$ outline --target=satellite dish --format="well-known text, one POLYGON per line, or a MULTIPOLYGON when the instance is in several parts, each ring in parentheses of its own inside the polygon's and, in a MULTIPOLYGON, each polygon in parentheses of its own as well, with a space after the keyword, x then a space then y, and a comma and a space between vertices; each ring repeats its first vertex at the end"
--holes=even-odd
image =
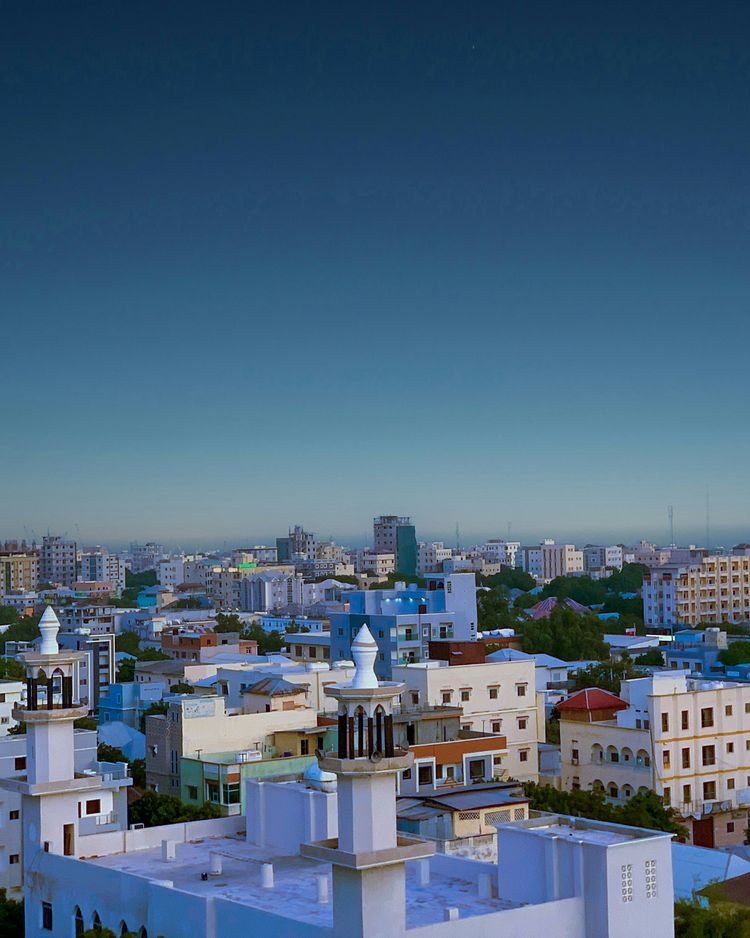
POLYGON ((370 757, 370 761, 377 763, 383 759, 383 754, 379 751, 374 751, 370 757))

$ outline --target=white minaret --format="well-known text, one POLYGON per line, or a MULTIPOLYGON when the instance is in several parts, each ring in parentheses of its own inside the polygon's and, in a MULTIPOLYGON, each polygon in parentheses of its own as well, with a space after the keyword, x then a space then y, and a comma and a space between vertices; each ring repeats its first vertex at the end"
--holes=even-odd
MULTIPOLYGON (((98 806, 119 804, 118 818, 122 814, 121 827, 126 827, 126 789, 133 781, 128 778, 103 777, 94 773, 76 777, 75 762, 74 722, 88 715, 88 707, 78 700, 78 671, 86 653, 59 649, 57 641, 59 622, 52 608, 48 606, 40 621, 41 640, 38 651, 27 652, 20 657, 26 669, 26 703, 14 707, 13 716, 27 727, 26 776, 0 779, 0 788, 10 789, 22 794, 23 850, 24 882, 40 852, 78 856, 80 827, 87 802, 93 799, 98 806)), ((26 891, 27 907, 30 893, 30 887, 26 891)), ((27 916, 36 914, 27 908, 27 916)))
POLYGON ((412 753, 394 746, 392 716, 393 703, 406 686, 395 682, 379 682, 373 672, 378 647, 364 624, 352 644, 352 654, 356 669, 351 685, 327 685, 324 693, 338 700, 338 750, 319 757, 320 768, 337 776, 338 839, 302 845, 301 852, 307 857, 332 862, 334 934, 337 938, 393 938, 405 934, 405 860, 429 857, 434 853, 434 845, 396 833, 396 774, 414 765, 412 753))

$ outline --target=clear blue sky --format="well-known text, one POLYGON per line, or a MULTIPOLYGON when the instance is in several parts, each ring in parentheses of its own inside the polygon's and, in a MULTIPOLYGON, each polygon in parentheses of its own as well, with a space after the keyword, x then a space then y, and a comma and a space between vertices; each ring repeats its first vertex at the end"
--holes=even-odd
POLYGON ((710 484, 715 540, 750 538, 747 411, 750 261, 750 8, 744 4, 385 3, 19 4, 6 8, 0 40, 3 134, 0 181, 1 366, 0 537, 76 529, 85 541, 156 537, 171 541, 266 539, 297 520, 318 531, 361 541, 374 513, 410 512, 422 534, 450 536, 457 518, 467 539, 512 531, 520 537, 666 537, 666 505, 673 503, 679 540, 703 537, 705 486, 710 484))

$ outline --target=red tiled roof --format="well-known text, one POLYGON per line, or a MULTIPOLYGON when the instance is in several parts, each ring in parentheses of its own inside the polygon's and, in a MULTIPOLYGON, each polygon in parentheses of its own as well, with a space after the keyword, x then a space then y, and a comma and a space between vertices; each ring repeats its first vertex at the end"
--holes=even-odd
MULTIPOLYGON (((527 614, 535 619, 545 618, 549 616, 559 603, 557 597, 551 596, 542 600, 533 606, 526 610, 527 614)), ((562 605, 578 613, 590 612, 589 608, 581 604, 570 598, 566 598, 562 601, 562 605)))
POLYGON ((583 710, 587 711, 611 709, 621 710, 627 708, 627 703, 616 695, 599 688, 586 688, 575 693, 556 705, 556 710, 583 710))

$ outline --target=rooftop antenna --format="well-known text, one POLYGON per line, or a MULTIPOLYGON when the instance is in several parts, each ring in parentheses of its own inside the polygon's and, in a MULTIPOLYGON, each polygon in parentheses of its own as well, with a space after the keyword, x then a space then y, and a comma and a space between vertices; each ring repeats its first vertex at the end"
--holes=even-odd
POLYGON ((670 547, 675 548, 674 523, 674 510, 672 505, 670 504, 667 509, 668 515, 669 531, 670 543, 670 547))
POLYGON ((457 552, 460 552, 460 534, 459 523, 457 520, 456 525, 456 548, 457 552))
POLYGON ((710 490, 708 485, 706 485, 705 502, 705 512, 706 516, 705 520, 706 532, 706 549, 710 554, 710 490))

